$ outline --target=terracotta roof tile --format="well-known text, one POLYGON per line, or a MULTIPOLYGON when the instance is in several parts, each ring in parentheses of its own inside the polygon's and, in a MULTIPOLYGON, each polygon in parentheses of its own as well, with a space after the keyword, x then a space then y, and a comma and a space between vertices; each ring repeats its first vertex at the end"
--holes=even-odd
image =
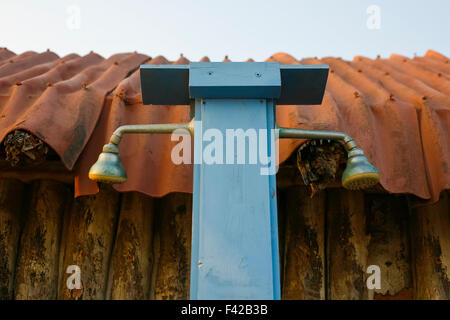
MULTIPOLYGON (((442 189, 450 189, 450 67, 447 57, 430 49, 423 57, 408 58, 393 54, 389 59, 373 59, 357 56, 351 61, 330 57, 298 60, 285 53, 276 53, 265 61, 277 61, 283 64, 330 64, 330 74, 322 106, 282 106, 277 108, 277 122, 281 126, 345 131, 353 137, 380 172, 382 185, 388 192, 413 194, 425 199, 437 200, 442 189)), ((109 136, 119 126, 125 124, 168 123, 185 122, 189 120, 189 106, 142 106, 139 69, 139 64, 188 64, 189 60, 182 55, 173 63, 162 56, 152 58, 135 52, 118 54, 106 59, 94 53, 81 57, 74 54, 61 58, 49 51, 42 53, 26 52, 18 56, 6 49, 0 49, 0 140, 16 128, 30 131, 49 145, 59 156, 67 168, 76 171, 75 190, 76 196, 97 193, 97 183, 88 179, 87 174, 109 136)), ((121 158, 128 172, 129 179, 125 184, 114 186, 118 191, 137 191, 153 196, 162 196, 170 192, 192 192, 192 165, 175 165, 170 161, 171 147, 177 143, 172 142, 169 135, 126 135, 120 145, 121 158)), ((280 161, 285 161, 304 140, 283 140, 280 144, 280 161)), ((200 61, 210 61, 207 56, 200 61)), ((232 61, 226 56, 224 61, 232 61)))

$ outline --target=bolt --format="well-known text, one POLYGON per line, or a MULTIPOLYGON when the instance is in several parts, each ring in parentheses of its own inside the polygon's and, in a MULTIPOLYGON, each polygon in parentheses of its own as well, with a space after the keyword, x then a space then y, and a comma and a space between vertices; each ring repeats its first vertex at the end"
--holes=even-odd
POLYGON ((208 74, 208 75, 212 75, 213 73, 213 71, 209 71, 208 74))
POLYGON ((255 76, 259 78, 260 76, 261 78, 261 73, 257 72, 256 71, 255 76))

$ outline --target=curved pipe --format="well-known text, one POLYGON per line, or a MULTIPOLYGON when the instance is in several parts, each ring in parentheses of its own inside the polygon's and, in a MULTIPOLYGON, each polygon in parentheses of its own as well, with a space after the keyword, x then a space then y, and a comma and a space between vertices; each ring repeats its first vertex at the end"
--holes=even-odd
POLYGON ((356 144, 351 137, 346 134, 341 132, 319 131, 277 127, 275 128, 279 129, 279 138, 293 138, 316 139, 341 140, 344 141, 344 145, 348 155, 346 167, 342 175, 342 184, 344 188, 352 190, 359 190, 369 188, 373 186, 379 182, 380 178, 378 171, 368 160, 364 155, 363 151, 355 146, 356 144))
MULTIPOLYGON (((279 138, 293 138, 316 139, 341 140, 343 141, 348 154, 347 164, 342 176, 342 183, 345 188, 353 190, 367 188, 372 186, 379 182, 379 174, 376 168, 370 164, 362 151, 356 147, 356 143, 347 134, 339 132, 306 130, 302 129, 286 128, 276 126, 279 138)), ((194 133, 194 118, 190 123, 173 124, 124 125, 116 129, 112 135, 108 144, 104 145, 103 150, 97 161, 91 168, 89 172, 89 178, 98 181, 117 183, 121 183, 127 180, 126 172, 119 158, 119 150, 118 146, 124 133, 171 133, 178 129, 186 129, 193 137, 194 133)))
POLYGON ((110 139, 110 143, 117 145, 119 144, 122 138, 123 134, 128 134, 130 133, 135 134, 144 133, 148 134, 152 134, 159 133, 157 134, 171 133, 178 129, 183 129, 188 130, 192 137, 194 134, 194 118, 188 123, 163 124, 157 124, 135 125, 125 125, 121 126, 115 130, 110 139))
POLYGON ((279 129, 279 138, 309 139, 340 140, 344 141, 344 145, 347 151, 349 151, 356 148, 356 144, 352 138, 345 133, 340 132, 326 131, 321 131, 300 129, 280 127, 277 126, 276 129, 279 129))
POLYGON ((89 178, 96 181, 111 183, 124 183, 127 179, 126 171, 120 160, 118 146, 122 138, 123 134, 130 133, 148 133, 152 134, 157 133, 159 134, 170 133, 178 129, 186 129, 192 136, 194 131, 194 120, 190 121, 192 122, 179 124, 159 124, 137 125, 125 125, 116 129, 112 135, 108 144, 104 145, 102 152, 99 156, 97 162, 93 164, 89 171, 89 178))

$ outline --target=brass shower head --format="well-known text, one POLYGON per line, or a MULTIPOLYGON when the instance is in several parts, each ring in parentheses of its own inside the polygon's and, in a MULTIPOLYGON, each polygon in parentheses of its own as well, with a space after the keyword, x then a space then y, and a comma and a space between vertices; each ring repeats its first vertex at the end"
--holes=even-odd
POLYGON ((104 145, 102 153, 99 156, 97 161, 90 169, 89 174, 89 178, 96 181, 108 183, 122 183, 127 180, 127 176, 126 171, 121 162, 120 157, 118 151, 118 145, 111 143, 104 145))
POLYGON ((108 183, 122 183, 127 181, 127 176, 126 171, 120 160, 118 145, 122 138, 123 134, 129 133, 136 134, 140 134, 144 133, 149 134, 169 134, 179 129, 185 130, 193 136, 194 132, 194 118, 188 123, 162 124, 132 125, 124 125, 117 128, 111 136, 109 143, 105 145, 97 161, 90 169, 89 174, 89 178, 96 181, 108 183))
POLYGON ((379 174, 377 170, 368 160, 361 149, 355 147, 348 152, 348 158, 346 168, 342 176, 342 184, 344 188, 351 190, 357 190, 366 189, 375 186, 379 182, 380 178, 379 174))

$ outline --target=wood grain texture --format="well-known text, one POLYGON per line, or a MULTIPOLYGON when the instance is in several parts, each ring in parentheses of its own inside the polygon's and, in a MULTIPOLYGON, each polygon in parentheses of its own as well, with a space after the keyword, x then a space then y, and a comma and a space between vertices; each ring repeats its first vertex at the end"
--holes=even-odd
POLYGON ((338 190, 328 190, 327 237, 328 287, 330 299, 412 299, 412 277, 408 223, 408 205, 404 196, 395 195, 368 194, 340 189, 338 190), (368 289, 366 280, 373 273, 367 273, 367 268, 372 265, 378 266, 380 270, 381 289, 368 289))
POLYGON ((154 199, 139 193, 133 192, 123 194, 121 202, 121 208, 116 237, 111 262, 110 271, 109 292, 107 296, 113 299, 148 299, 150 284, 153 259, 152 245, 153 235, 154 199))
POLYGON ((154 251, 155 261, 153 271, 152 288, 150 296, 151 299, 165 300, 170 299, 189 299, 190 262, 192 214, 192 195, 188 194, 174 193, 157 200, 155 226, 154 251))
POLYGON ((411 233, 412 252, 414 272, 414 298, 427 300, 450 299, 450 220, 449 191, 441 193, 440 200, 435 205, 418 207, 411 210, 410 235, 411 233))
POLYGON ((17 250, 19 242, 21 225, 21 216, 23 204, 27 202, 24 194, 25 190, 24 184, 16 180, 8 179, 1 179, 0 182, 0 300, 12 299, 13 295, 13 287, 17 254, 17 250))
POLYGON ((33 183, 32 188, 33 192, 29 209, 25 218, 25 224, 20 243, 20 250, 16 273, 16 278, 15 299, 56 299, 57 295, 57 290, 59 267, 58 261, 60 246, 60 234, 64 210, 67 200, 70 196, 69 190, 63 183, 42 180, 38 182, 33 183))
POLYGON ((280 210, 285 217, 284 230, 284 259, 283 284, 282 299, 325 299, 325 254, 324 241, 325 233, 326 193, 320 190, 312 199, 308 195, 308 191, 306 187, 293 187, 288 189, 283 193, 280 205, 280 210))
POLYGON ((366 233, 365 224, 364 197, 363 192, 348 191, 344 189, 336 189, 334 190, 328 190, 327 211, 327 234, 328 298, 334 300, 348 299, 352 300, 367 299, 368 297, 365 280, 365 267, 367 264, 367 247, 370 239, 366 233))
POLYGON ((370 239, 367 250, 368 254, 366 269, 369 265, 376 265, 380 267, 381 273, 381 289, 375 289, 373 292, 369 291, 370 298, 379 299, 412 299, 412 277, 408 223, 408 205, 406 199, 403 195, 366 195, 366 229, 370 239))
POLYGON ((65 246, 61 275, 59 295, 59 299, 81 299, 85 300, 106 298, 106 290, 111 253, 116 230, 117 221, 119 212, 119 193, 114 190, 111 186, 102 186, 100 192, 93 196, 80 197, 74 200, 70 215, 68 220, 63 223, 68 224, 64 229, 63 239, 65 246), (69 265, 76 265, 80 267, 81 271, 81 280, 82 288, 69 290, 66 285, 67 277, 71 276, 65 272, 69 265))
MULTIPOLYGON (((156 200, 135 192, 120 194, 110 188, 102 188, 98 195, 74 199, 69 185, 51 181, 37 181, 28 186, 13 180, 0 180, 0 299, 189 299, 192 194, 176 193, 156 200), (71 264, 80 265, 81 271, 82 289, 69 291, 66 287, 66 267, 71 264)), ((408 208, 405 195, 366 194, 334 188, 323 191, 310 198, 306 187, 298 185, 279 190, 280 250, 282 273, 282 299, 449 299, 450 229, 449 192, 442 193, 439 202, 431 206, 408 208), (368 265, 378 265, 381 269, 381 289, 373 292, 366 288, 367 270, 368 265)))

